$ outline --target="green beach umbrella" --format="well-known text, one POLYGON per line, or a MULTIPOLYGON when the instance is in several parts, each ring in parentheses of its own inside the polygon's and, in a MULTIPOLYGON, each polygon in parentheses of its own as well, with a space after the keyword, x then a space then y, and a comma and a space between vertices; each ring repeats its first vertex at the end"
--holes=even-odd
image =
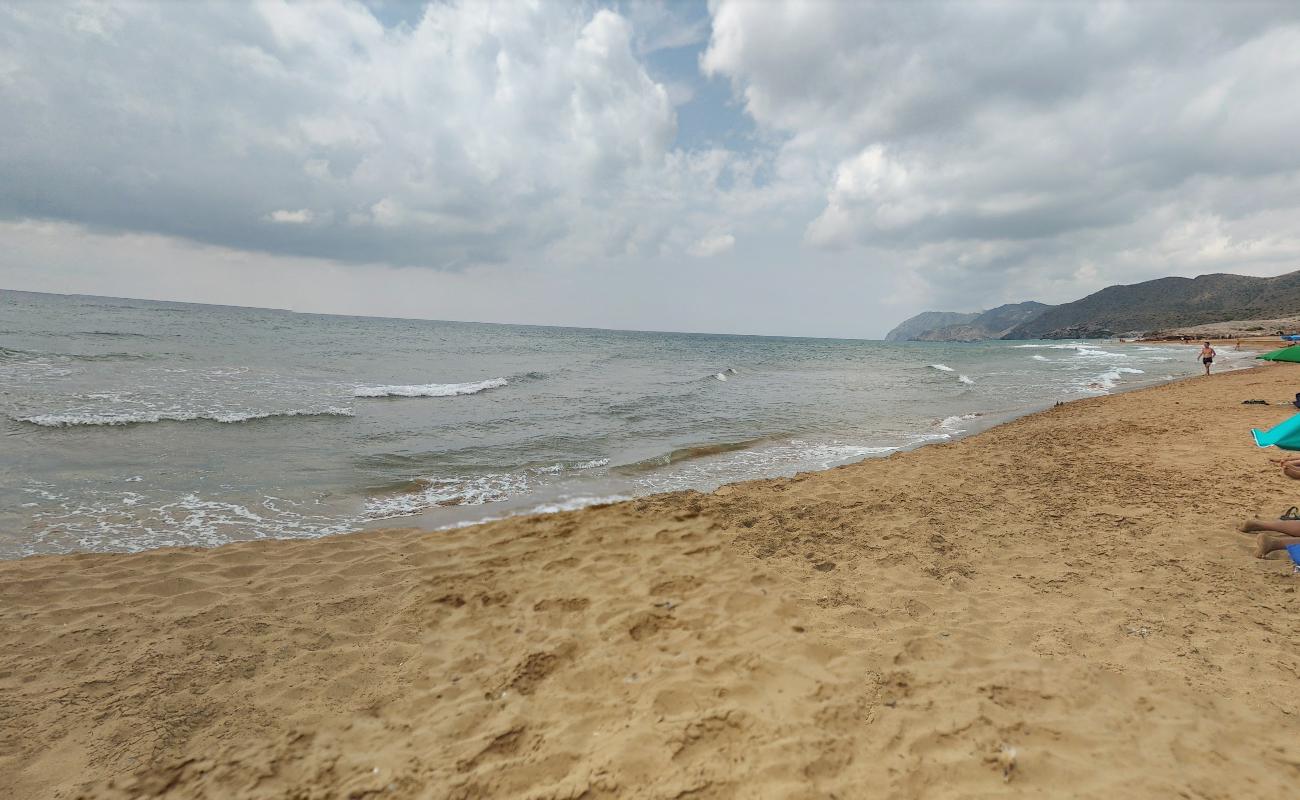
POLYGON ((1258 359, 1300 363, 1300 345, 1293 345, 1257 356, 1258 359))

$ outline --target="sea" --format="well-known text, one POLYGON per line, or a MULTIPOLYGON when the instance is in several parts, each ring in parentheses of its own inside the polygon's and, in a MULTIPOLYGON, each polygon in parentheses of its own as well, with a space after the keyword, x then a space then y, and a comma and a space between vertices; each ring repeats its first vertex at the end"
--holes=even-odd
MULTIPOLYGON (((455 527, 517 514, 555 512, 659 492, 714 489, 723 483, 823 469, 958 437, 1055 403, 1198 375, 1197 348, 1107 341, 935 343, 608 330, 325 315, 242 307, 0 291, 0 559, 69 552, 135 551, 166 546, 210 547, 241 540, 315 537, 382 526, 455 527)), ((1219 369, 1246 366, 1250 355, 1222 348, 1219 369)))

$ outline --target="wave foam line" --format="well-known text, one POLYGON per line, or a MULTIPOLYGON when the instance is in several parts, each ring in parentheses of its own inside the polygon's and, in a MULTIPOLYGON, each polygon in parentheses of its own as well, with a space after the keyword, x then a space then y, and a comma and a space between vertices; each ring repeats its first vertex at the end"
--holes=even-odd
POLYGON ((20 422, 25 422, 43 427, 60 428, 80 426, 116 426, 159 423, 168 421, 181 422, 202 420, 228 424, 233 424, 271 418, 329 416, 352 417, 355 413, 350 409, 332 407, 318 410, 294 410, 282 412, 129 412, 96 414, 84 413, 45 414, 14 418, 20 422))
POLYGON ((1096 376, 1083 387, 1085 391, 1107 393, 1118 385, 1124 374, 1144 374, 1144 370, 1126 367, 1119 367, 1096 376))
POLYGON ((474 394, 483 391, 508 385, 508 381, 502 377, 477 382, 446 384, 364 386, 357 386, 354 390, 354 397, 363 398, 404 397, 445 397, 474 394))
POLYGON ((422 478, 412 482, 416 490, 383 496, 371 497, 364 503, 367 518, 379 519, 413 515, 432 508, 452 506, 474 506, 500 502, 530 490, 534 484, 525 473, 499 473, 455 478, 422 478))

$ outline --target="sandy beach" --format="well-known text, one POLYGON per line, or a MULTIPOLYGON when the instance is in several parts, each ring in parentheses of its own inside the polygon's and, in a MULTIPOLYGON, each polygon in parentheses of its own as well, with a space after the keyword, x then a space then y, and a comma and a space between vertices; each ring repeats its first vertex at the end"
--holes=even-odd
POLYGON ((309 541, 272 541, 126 555, 55 556, 0 563, 0 794, 13 798, 132 797, 700 798, 1127 797, 1280 798, 1297 793, 1300 727, 1300 582, 1283 556, 1257 561, 1235 522, 1300 504, 1300 488, 1270 466, 1247 432, 1287 418, 1290 407, 1242 405, 1241 400, 1287 401, 1300 385, 1300 367, 1275 365, 1061 405, 969 438, 818 473, 728 486, 712 494, 676 493, 609 506, 433 533, 394 529, 309 541))

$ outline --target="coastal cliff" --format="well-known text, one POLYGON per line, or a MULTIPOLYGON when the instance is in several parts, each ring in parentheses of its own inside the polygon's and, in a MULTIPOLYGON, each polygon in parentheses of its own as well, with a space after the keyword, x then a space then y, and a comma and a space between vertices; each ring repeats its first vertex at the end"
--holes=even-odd
POLYGON ((1036 301, 1027 301, 1022 303, 1006 304, 986 311, 966 313, 946 312, 924 312, 903 322, 886 335, 886 341, 975 341, 1001 338, 1013 328, 1031 321, 1053 307, 1036 301))
POLYGON ((1127 285, 1112 285, 1078 300, 1055 306, 1031 301, 1006 305, 979 313, 924 312, 901 323, 886 336, 887 341, 949 341, 1096 338, 1143 335, 1151 332, 1215 324, 1234 319, 1237 327, 1255 320, 1261 330, 1271 329, 1277 320, 1300 315, 1300 271, 1270 278, 1225 274, 1202 275, 1195 278, 1168 277, 1127 285))

